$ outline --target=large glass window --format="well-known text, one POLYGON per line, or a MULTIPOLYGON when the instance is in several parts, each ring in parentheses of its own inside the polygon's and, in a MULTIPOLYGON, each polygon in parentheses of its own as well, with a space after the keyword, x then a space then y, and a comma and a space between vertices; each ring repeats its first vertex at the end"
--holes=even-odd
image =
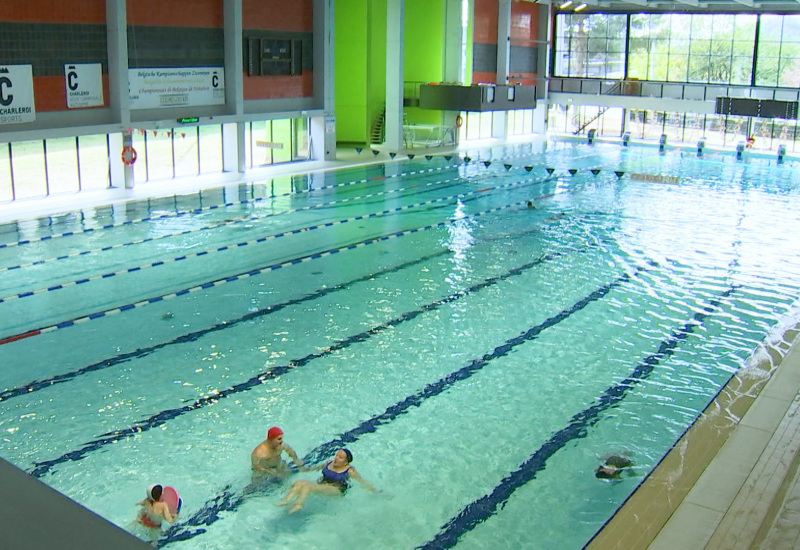
POLYGON ((77 139, 72 137, 49 139, 45 140, 46 153, 45 157, 49 190, 51 194, 80 191, 77 146, 77 139))
POLYGON ((644 80, 717 84, 750 84, 757 16, 753 14, 667 14, 631 14, 629 77, 644 80))
POLYGON ((107 135, 79 136, 77 151, 79 158, 79 173, 81 189, 102 189, 110 187, 109 144, 107 135))
POLYGON ((763 14, 761 18, 759 41, 757 47, 757 65, 755 83, 760 86, 795 87, 800 87, 800 15, 779 15, 763 14))
POLYGON ((618 79, 624 76, 625 47, 626 39, 626 15, 606 14, 559 14, 557 18, 556 59, 554 73, 558 76, 587 77, 609 78, 618 79))
POLYGON ((9 201, 15 199, 15 192, 13 182, 10 158, 11 144, 0 144, 0 201, 9 201))

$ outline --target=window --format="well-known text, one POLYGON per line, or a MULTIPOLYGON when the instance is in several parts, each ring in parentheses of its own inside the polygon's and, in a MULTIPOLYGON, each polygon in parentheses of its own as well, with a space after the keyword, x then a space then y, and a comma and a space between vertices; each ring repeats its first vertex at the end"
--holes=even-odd
POLYGON ((646 80, 711 84, 750 85, 757 15, 751 14, 632 14, 631 18, 629 70, 630 77, 646 80))
POLYGON ((557 26, 555 75, 562 76, 609 78, 618 79, 624 77, 624 71, 627 16, 610 14, 558 14, 556 21, 557 26))
POLYGON ((757 66, 755 78, 756 85, 763 86, 792 87, 800 87, 800 15, 777 15, 763 14, 761 18, 759 41, 757 45, 757 66))

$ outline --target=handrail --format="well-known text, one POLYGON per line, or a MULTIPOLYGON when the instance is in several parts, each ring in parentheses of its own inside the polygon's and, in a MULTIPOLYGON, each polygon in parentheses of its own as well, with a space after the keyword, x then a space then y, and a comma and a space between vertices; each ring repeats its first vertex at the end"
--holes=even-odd
MULTIPOLYGON (((607 111, 611 108, 609 107, 602 107, 595 116, 586 121, 578 130, 574 131, 572 135, 577 135, 583 131, 587 126, 591 124, 598 119, 607 111)), ((600 95, 616 95, 615 92, 621 89, 622 85, 625 81, 624 79, 620 79, 610 88, 600 95)))

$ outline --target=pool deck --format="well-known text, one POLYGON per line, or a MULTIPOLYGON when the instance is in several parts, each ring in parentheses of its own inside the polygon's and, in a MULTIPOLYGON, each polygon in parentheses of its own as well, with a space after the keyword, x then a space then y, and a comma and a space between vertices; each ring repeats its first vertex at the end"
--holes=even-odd
POLYGON ((800 325, 784 330, 776 342, 762 347, 743 370, 736 375, 654 471, 586 548, 590 550, 650 550, 699 549, 719 550, 800 548, 800 350, 800 325))

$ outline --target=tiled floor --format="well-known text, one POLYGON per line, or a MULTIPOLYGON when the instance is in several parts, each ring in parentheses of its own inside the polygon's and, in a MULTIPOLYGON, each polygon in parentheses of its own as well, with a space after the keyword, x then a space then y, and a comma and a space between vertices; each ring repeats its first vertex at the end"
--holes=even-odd
POLYGON ((782 331, 772 344, 763 347, 740 373, 735 376, 710 407, 589 546, 589 550, 625 549, 682 550, 786 549, 800 548, 800 453, 800 337, 800 325, 782 331))

